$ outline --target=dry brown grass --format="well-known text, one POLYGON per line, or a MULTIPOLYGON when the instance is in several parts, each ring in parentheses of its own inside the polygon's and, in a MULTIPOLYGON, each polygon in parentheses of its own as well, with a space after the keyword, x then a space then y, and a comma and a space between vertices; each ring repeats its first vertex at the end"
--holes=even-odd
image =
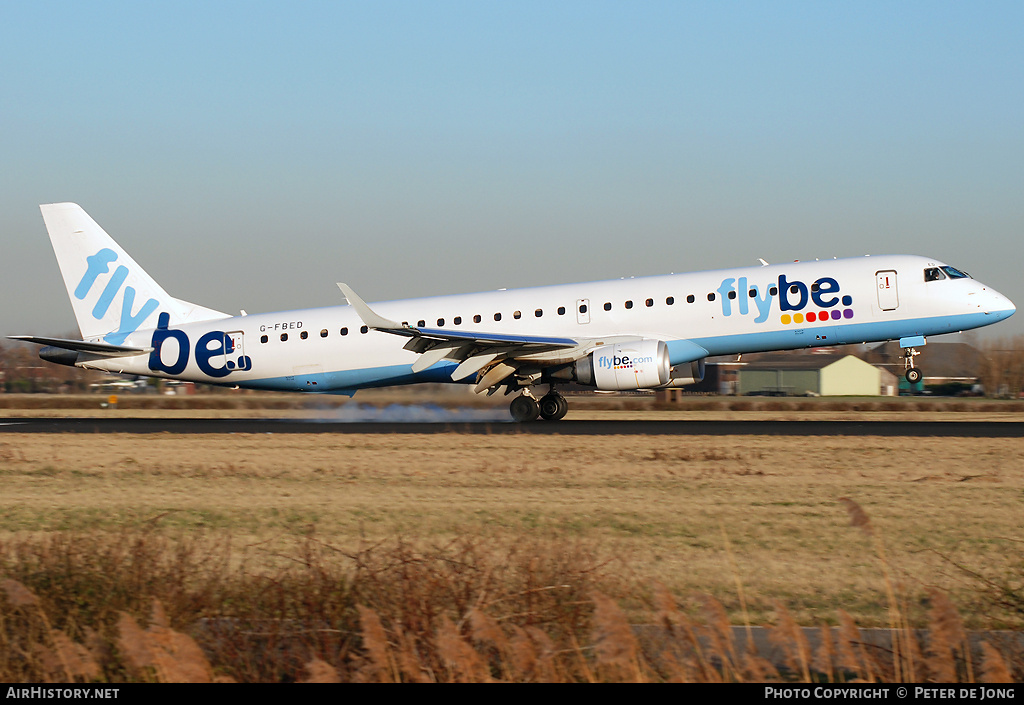
POLYGON ((738 642, 721 603, 711 595, 698 596, 701 608, 689 614, 663 586, 655 585, 653 602, 643 604, 648 619, 661 627, 636 631, 621 606, 638 587, 621 580, 617 563, 581 552, 577 546, 501 546, 470 539, 418 549, 404 542, 367 546, 355 553, 343 552, 313 536, 278 548, 279 564, 254 571, 246 547, 231 561, 223 562, 223 545, 192 537, 173 540, 154 534, 93 534, 7 542, 0 547, 3 571, 19 576, 5 579, 0 594, 0 678, 7 682, 138 681, 179 682, 244 681, 369 682, 713 682, 812 681, 1007 682, 1021 675, 1021 655, 983 642, 976 657, 963 650, 958 613, 944 596, 936 596, 927 638, 911 630, 899 636, 906 649, 933 654, 910 671, 897 651, 867 645, 857 627, 845 613, 841 630, 823 630, 821 642, 813 647, 780 601, 770 639, 785 655, 780 668, 738 642), (99 590, 82 591, 89 582, 99 590))
POLYGON ((588 630, 590 608, 587 596, 598 585, 621 593, 623 583, 609 567, 575 544, 502 546, 470 539, 417 548, 403 541, 369 545, 349 554, 314 537, 230 551, 229 561, 222 542, 196 536, 172 538, 152 532, 125 534, 83 533, 19 539, 0 543, 0 572, 6 574, 0 595, 0 679, 7 681, 133 680, 207 682, 214 680, 323 680, 341 672, 347 680, 410 681, 514 679, 557 676, 549 657, 553 644, 571 641, 588 630), (505 624, 517 625, 507 638, 505 624))
MULTIPOLYGON (((991 581, 1008 574, 1020 557, 1020 499, 1024 486, 1024 439, 809 438, 587 437, 418 435, 42 436, 8 434, 0 438, 0 534, 156 527, 164 531, 208 531, 251 543, 304 532, 311 526, 332 544, 351 549, 363 540, 385 540, 398 535, 440 542, 466 535, 541 542, 566 538, 628 558, 629 569, 684 595, 702 591, 722 596, 733 622, 744 623, 735 576, 741 575, 751 621, 763 623, 775 612, 770 598, 783 599, 800 624, 836 623, 834 608, 840 605, 868 627, 889 625, 884 577, 877 568, 873 539, 850 531, 838 498, 856 497, 899 559, 894 578, 943 589, 968 611, 969 626, 1019 626, 1024 615, 982 604, 951 559, 991 581)), ((927 608, 917 601, 907 611, 913 624, 925 623, 927 608)))

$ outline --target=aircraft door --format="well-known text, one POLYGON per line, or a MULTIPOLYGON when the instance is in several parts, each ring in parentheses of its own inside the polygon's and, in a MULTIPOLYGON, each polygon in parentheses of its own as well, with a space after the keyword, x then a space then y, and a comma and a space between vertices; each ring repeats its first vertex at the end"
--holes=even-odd
POLYGON ((589 299, 580 299, 576 301, 577 315, 577 320, 579 324, 586 324, 590 322, 589 299))
POLYGON ((898 305, 897 274, 895 270, 883 270, 876 273, 876 286, 879 308, 884 311, 889 311, 897 309, 898 305))
POLYGON ((244 336, 242 331, 234 331, 224 333, 224 351, 223 366, 230 370, 246 370, 251 368, 251 361, 244 353, 244 336))

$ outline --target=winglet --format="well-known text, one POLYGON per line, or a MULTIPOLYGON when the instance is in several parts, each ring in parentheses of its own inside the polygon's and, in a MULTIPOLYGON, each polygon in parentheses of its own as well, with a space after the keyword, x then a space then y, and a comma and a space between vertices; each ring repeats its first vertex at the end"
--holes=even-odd
POLYGON ((346 284, 338 282, 337 285, 347 300, 349 304, 355 308, 357 314, 367 327, 373 329, 401 329, 406 328, 399 323, 382 317, 377 314, 346 284))

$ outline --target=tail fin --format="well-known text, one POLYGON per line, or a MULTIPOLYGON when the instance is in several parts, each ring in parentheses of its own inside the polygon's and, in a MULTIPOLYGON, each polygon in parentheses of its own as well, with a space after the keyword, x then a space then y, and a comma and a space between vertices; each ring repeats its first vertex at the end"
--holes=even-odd
POLYGON ((227 318, 226 314, 175 299, 169 295, 76 203, 60 203, 39 206, 52 243, 83 339, 100 339, 112 345, 121 345, 130 334, 136 330, 156 327, 157 316, 167 312, 171 324, 227 318))

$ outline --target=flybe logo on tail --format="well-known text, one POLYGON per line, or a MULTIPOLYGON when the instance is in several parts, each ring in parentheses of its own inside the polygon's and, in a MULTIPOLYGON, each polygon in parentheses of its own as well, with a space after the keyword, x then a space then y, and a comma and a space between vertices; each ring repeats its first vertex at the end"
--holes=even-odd
POLYGON ((746 277, 723 279, 716 291, 720 294, 723 316, 731 316, 736 311, 741 315, 755 314, 754 323, 763 323, 770 319, 776 299, 780 313, 779 322, 785 325, 793 323, 836 321, 853 318, 852 296, 841 294, 841 287, 837 280, 831 277, 819 278, 809 286, 800 280, 790 280, 784 274, 779 276, 778 281, 767 286, 750 285, 746 277))
MULTIPOLYGON (((108 280, 90 314, 97 320, 102 320, 106 315, 117 294, 121 292, 122 299, 119 326, 116 331, 105 336, 103 341, 116 345, 121 345, 131 333, 138 329, 142 322, 158 308, 160 302, 150 297, 134 315, 132 311, 135 302, 136 290, 131 286, 123 286, 129 272, 127 266, 119 265, 108 280)), ((118 259, 117 253, 107 247, 86 258, 88 268, 72 294, 79 300, 84 300, 94 287, 99 276, 110 272, 110 265, 118 259)))

